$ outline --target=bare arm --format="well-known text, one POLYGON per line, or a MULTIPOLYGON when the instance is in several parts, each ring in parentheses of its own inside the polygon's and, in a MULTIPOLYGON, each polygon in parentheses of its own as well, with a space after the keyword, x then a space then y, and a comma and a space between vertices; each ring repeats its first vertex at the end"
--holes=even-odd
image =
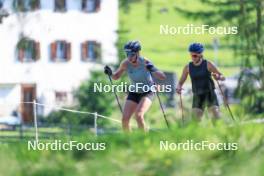
POLYGON ((220 80, 224 81, 225 79, 225 78, 222 74, 221 72, 220 74, 220 72, 214 64, 209 61, 207 61, 207 67, 209 71, 210 72, 211 72, 214 78, 214 79, 219 80, 220 80))
POLYGON ((166 75, 161 71, 156 68, 150 61, 145 59, 146 68, 148 71, 147 66, 149 64, 151 64, 153 66, 151 70, 152 75, 156 78, 160 80, 165 80, 166 79, 166 75))
POLYGON ((182 87, 187 78, 189 73, 189 69, 188 65, 186 65, 183 70, 182 73, 181 77, 178 84, 176 89, 177 93, 179 93, 180 95, 182 88, 182 87))
POLYGON ((181 77, 179 81, 179 84, 182 88, 182 86, 186 80, 188 76, 189 72, 189 70, 188 65, 186 65, 183 70, 182 73, 181 77))
POLYGON ((155 77, 160 80, 165 80, 166 79, 166 75, 161 71, 157 70, 159 71, 156 71, 152 73, 154 77, 155 77))
POLYGON ((122 61, 118 69, 113 73, 112 78, 115 80, 119 79, 124 72, 127 68, 127 61, 125 60, 123 61, 122 61))

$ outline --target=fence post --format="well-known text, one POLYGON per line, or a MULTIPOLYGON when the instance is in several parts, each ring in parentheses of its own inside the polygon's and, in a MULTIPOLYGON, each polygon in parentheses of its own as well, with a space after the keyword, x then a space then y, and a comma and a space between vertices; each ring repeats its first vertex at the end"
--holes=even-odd
POLYGON ((19 133, 20 139, 23 139, 23 121, 22 118, 19 126, 19 133))
POLYGON ((97 128, 97 121, 98 115, 97 117, 97 112, 95 112, 94 115, 94 124, 95 136, 97 136, 97 131, 98 133, 97 128))
POLYGON ((35 134, 35 139, 38 144, 38 138, 39 140, 38 136, 38 132, 37 119, 37 107, 36 100, 33 100, 33 106, 34 116, 34 120, 35 134))
POLYGON ((70 123, 68 121, 67 127, 67 131, 69 138, 70 139, 71 139, 72 131, 72 127, 70 123))

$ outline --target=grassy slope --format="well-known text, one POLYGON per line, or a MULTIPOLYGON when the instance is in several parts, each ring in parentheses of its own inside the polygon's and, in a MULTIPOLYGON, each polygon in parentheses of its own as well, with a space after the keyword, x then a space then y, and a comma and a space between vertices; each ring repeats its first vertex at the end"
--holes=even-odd
POLYGON ((124 175, 128 176, 137 175, 146 175, 150 176, 155 175, 159 176, 168 175, 178 175, 187 176, 191 175, 204 176, 220 175, 233 176, 259 176, 264 174, 263 164, 264 164, 263 156, 264 152, 263 148, 264 128, 263 124, 257 125, 248 125, 232 127, 219 124, 215 128, 190 125, 184 128, 176 128, 171 131, 154 132, 147 134, 134 133, 129 135, 118 134, 106 136, 100 136, 96 138, 86 134, 81 137, 73 138, 81 142, 89 142, 98 141, 107 143, 107 150, 103 152, 79 151, 28 151, 26 143, 0 144, 0 163, 1 175, 10 176, 16 175, 19 176, 57 176, 62 175, 66 176, 91 175, 115 175, 119 176, 124 175), (182 150, 176 151, 159 151, 159 144, 160 140, 167 140, 170 142, 185 142, 188 140, 192 140, 196 142, 201 142, 204 140, 215 143, 229 142, 232 143, 238 143, 238 151, 186 151, 182 150))
POLYGON ((120 10, 120 22, 123 23, 124 29, 129 29, 128 39, 137 39, 141 41, 143 45, 142 55, 146 56, 152 59, 154 63, 164 70, 168 70, 180 73, 183 65, 189 62, 189 53, 187 52, 187 48, 190 43, 196 41, 203 43, 208 46, 205 53, 205 57, 206 57, 213 61, 214 55, 214 50, 210 47, 214 37, 219 37, 221 48, 218 56, 221 62, 219 62, 224 73, 231 75, 238 71, 239 62, 239 58, 234 58, 232 50, 228 48, 227 42, 223 38, 223 36, 215 36, 206 34, 204 35, 160 35, 160 24, 175 26, 184 26, 188 24, 201 25, 203 21, 194 21, 184 17, 174 10, 174 6, 176 6, 191 10, 204 9, 208 8, 198 2, 200 1, 188 1, 180 0, 176 1, 152 0, 153 3, 151 13, 151 18, 148 22, 146 18, 146 1, 142 1, 135 3, 131 3, 130 10, 127 14, 124 10, 120 10), (158 11, 162 8, 167 8, 169 12, 162 14, 158 11))

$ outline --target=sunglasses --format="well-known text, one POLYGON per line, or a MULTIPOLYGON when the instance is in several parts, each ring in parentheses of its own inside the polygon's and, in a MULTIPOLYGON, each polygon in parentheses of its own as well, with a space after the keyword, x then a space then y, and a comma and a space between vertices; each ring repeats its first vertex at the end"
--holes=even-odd
POLYGON ((127 57, 132 57, 136 55, 136 52, 126 52, 127 57))
POLYGON ((201 55, 197 54, 192 54, 190 55, 194 58, 197 58, 201 55))

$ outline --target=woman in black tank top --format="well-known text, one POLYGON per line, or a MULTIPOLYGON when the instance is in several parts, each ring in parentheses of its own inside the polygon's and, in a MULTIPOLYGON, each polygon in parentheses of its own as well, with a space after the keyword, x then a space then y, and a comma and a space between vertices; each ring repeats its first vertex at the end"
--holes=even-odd
POLYGON ((216 88, 212 79, 211 73, 207 68, 207 60, 202 59, 201 63, 200 65, 196 65, 192 62, 189 63, 189 73, 191 78, 192 86, 192 90, 194 94, 201 94, 212 91, 216 88))
POLYGON ((193 102, 192 107, 194 116, 196 116, 198 120, 202 120, 201 119, 206 105, 214 116, 214 120, 220 118, 219 106, 215 90, 214 80, 213 82, 212 76, 217 80, 225 80, 225 79, 215 66, 211 62, 204 59, 202 54, 204 50, 203 45, 199 43, 194 43, 189 46, 189 50, 192 60, 189 64, 185 66, 183 70, 182 75, 176 89, 177 93, 181 94, 182 87, 188 76, 190 75, 192 86, 193 98, 193 102))

